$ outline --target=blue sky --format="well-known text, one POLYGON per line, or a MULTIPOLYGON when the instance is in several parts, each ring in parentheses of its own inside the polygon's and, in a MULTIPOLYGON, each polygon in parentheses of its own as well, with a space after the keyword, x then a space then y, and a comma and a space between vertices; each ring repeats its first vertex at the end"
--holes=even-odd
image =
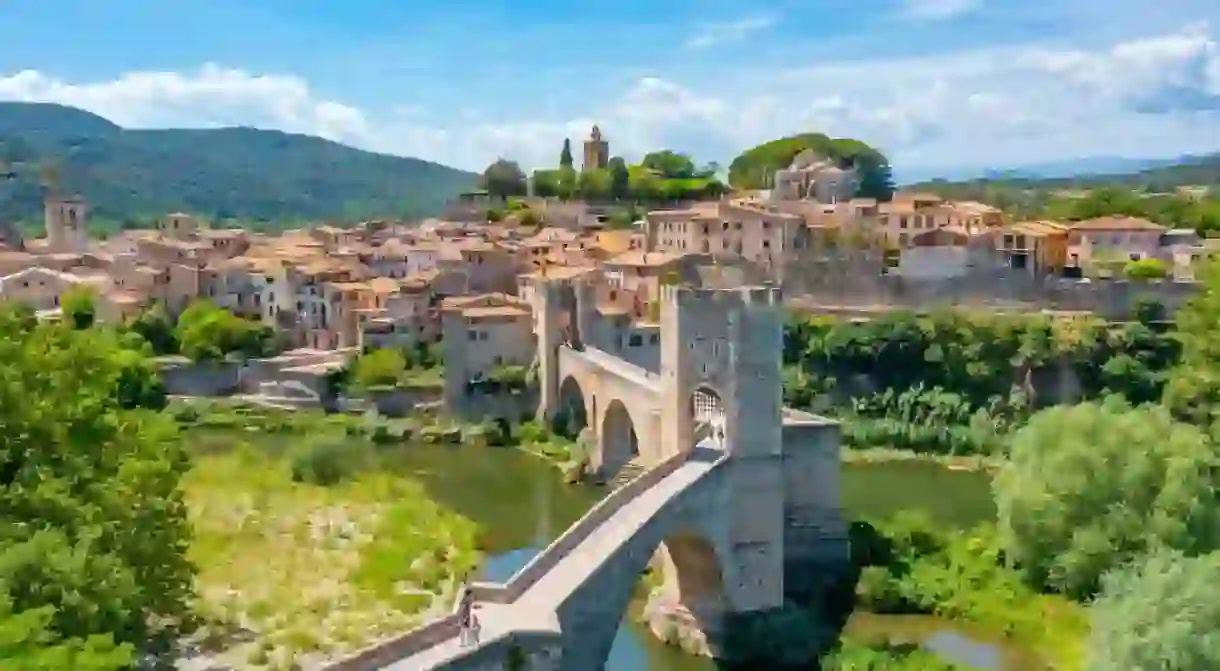
POLYGON ((655 147, 687 152, 700 161, 727 161, 744 147, 784 134, 814 130, 864 139, 889 153, 900 177, 968 167, 1009 166, 1092 155, 1150 157, 1220 149, 1220 2, 1207 0, 777 0, 765 3, 718 0, 583 2, 492 0, 401 1, 231 0, 15 0, 0 4, 0 99, 54 101, 89 109, 128 127, 249 125, 316 134, 377 151, 416 156, 474 170, 502 155, 532 167, 553 164, 564 136, 579 140, 596 121, 610 138, 612 151, 632 159, 655 147))

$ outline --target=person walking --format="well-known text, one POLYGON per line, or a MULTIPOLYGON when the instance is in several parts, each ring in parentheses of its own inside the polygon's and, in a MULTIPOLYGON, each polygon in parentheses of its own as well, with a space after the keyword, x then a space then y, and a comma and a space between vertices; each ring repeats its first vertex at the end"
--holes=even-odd
POLYGON ((481 631, 481 623, 478 617, 472 610, 469 621, 469 643, 476 646, 479 644, 481 631))
POLYGON ((463 583, 462 594, 458 611, 460 631, 460 643, 463 647, 471 643, 473 631, 473 612, 474 596, 468 581, 463 583))

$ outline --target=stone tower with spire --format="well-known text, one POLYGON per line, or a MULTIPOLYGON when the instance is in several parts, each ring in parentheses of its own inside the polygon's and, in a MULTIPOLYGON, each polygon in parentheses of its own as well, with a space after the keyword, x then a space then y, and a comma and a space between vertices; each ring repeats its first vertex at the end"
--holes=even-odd
POLYGON ((587 171, 607 168, 609 160, 609 143, 604 139, 599 127, 594 124, 589 138, 584 143, 583 163, 582 170, 587 171))

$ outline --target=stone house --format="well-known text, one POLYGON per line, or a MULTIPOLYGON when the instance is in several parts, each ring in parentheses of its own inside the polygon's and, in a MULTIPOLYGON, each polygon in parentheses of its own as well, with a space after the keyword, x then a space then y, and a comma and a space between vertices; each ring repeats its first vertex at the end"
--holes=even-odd
POLYGON ((503 294, 488 294, 476 296, 446 299, 442 305, 442 318, 445 322, 445 333, 464 338, 462 369, 469 380, 488 373, 502 365, 530 366, 536 354, 533 313, 528 304, 514 296, 503 294))
POLYGON ((1076 222, 1070 225, 1068 236, 1068 266, 1087 267, 1098 262, 1121 262, 1158 257, 1161 249, 1161 239, 1167 228, 1142 218, 1122 216, 1108 216, 1076 222))
POLYGON ((632 314, 644 315, 648 305, 653 303, 659 295, 659 286, 668 273, 678 271, 682 254, 660 251, 630 251, 607 260, 603 263, 602 270, 604 274, 606 293, 603 299, 606 303, 618 305, 628 305, 632 314))
POLYGON ((996 251, 1000 255, 1003 265, 1015 270, 1024 270, 1034 277, 1061 273, 1068 264, 1068 239, 1069 227, 1063 223, 1052 221, 1022 221, 1000 228, 994 237, 996 251))
POLYGON ((89 287, 99 296, 110 291, 112 287, 112 281, 109 276, 102 274, 83 276, 40 267, 31 267, 0 278, 0 299, 25 304, 38 311, 58 310, 64 294, 79 287, 89 287))
POLYGON ((989 234, 970 235, 964 228, 947 226, 915 234, 909 247, 901 250, 898 267, 891 273, 907 278, 925 280, 942 280, 965 276, 970 273, 994 265, 995 254, 989 234))

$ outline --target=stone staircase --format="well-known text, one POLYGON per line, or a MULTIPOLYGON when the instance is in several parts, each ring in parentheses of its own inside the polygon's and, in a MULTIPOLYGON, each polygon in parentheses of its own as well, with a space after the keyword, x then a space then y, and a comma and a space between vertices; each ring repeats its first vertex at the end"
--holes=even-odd
POLYGON ((610 489, 616 489, 628 483, 648 470, 648 467, 640 456, 636 456, 622 467, 609 483, 610 489))

